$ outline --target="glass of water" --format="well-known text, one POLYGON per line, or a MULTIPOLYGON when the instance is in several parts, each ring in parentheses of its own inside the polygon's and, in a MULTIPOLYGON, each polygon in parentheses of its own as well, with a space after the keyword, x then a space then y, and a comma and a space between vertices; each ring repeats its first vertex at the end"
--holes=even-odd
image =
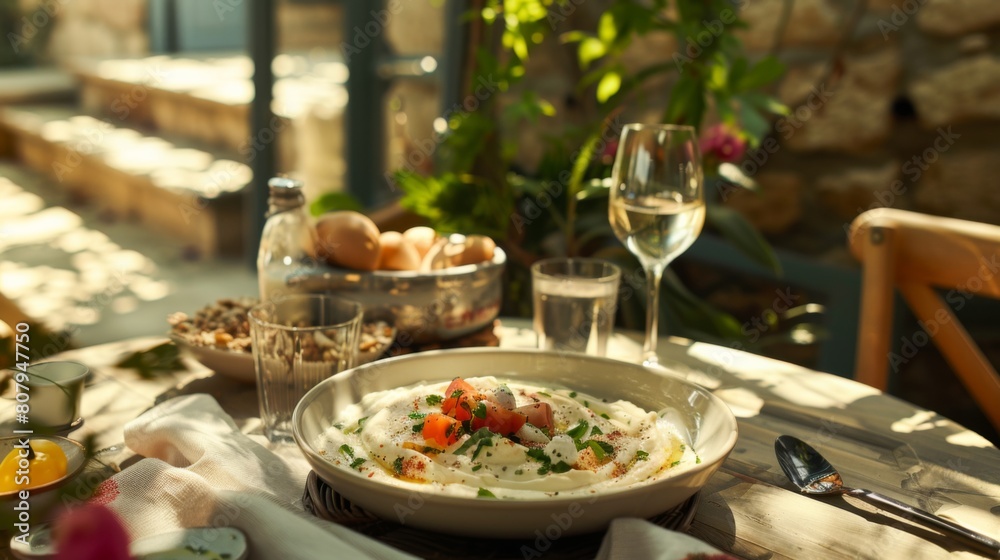
POLYGON ((272 442, 293 442, 291 420, 294 409, 303 396, 318 383, 356 364, 363 314, 362 306, 358 302, 326 295, 299 295, 285 296, 259 304, 251 309, 249 315, 261 418, 265 435, 272 442))
POLYGON ((606 355, 608 341, 613 329, 621 272, 618 266, 603 260, 587 258, 554 258, 536 262, 531 268, 533 292, 534 326, 538 339, 538 347, 547 350, 580 352, 600 356, 606 355))

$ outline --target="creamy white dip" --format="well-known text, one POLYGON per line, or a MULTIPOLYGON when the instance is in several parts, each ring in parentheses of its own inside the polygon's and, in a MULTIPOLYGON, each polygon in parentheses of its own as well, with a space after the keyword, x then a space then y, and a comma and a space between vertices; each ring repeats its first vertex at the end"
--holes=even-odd
POLYGON ((490 393, 504 383, 513 393, 516 406, 545 401, 552 406, 555 433, 551 440, 527 425, 518 434, 520 443, 499 435, 471 440, 467 432, 455 443, 440 451, 426 444, 420 430, 423 415, 442 412, 440 401, 449 383, 424 384, 368 394, 357 404, 349 406, 320 438, 318 448, 329 461, 373 479, 400 486, 453 495, 505 498, 535 498, 545 495, 581 495, 622 488, 656 479, 668 470, 699 462, 693 450, 679 439, 677 429, 665 419, 625 401, 608 402, 567 389, 556 389, 487 377, 465 379, 481 393, 490 393))

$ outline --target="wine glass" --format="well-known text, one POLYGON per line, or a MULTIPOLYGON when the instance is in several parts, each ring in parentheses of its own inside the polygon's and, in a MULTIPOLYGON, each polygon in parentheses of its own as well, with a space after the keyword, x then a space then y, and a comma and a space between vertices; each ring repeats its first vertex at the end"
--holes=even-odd
POLYGON ((668 264, 690 246, 701 232, 705 218, 705 205, 700 151, 695 128, 690 126, 627 124, 622 131, 612 172, 612 182, 609 204, 609 221, 616 235, 639 260, 645 271, 648 289, 646 332, 643 354, 643 364, 649 366, 659 365, 656 351, 658 332, 659 290, 663 271, 668 264))

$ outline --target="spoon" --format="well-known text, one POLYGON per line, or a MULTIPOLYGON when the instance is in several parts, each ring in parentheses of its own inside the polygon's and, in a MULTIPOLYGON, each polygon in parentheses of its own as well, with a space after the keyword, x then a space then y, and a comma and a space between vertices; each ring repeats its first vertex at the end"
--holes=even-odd
POLYGON ((840 474, 822 455, 809 445, 795 437, 784 435, 777 438, 775 442, 775 451, 779 465, 789 479, 805 494, 818 495, 848 495, 862 500, 881 509, 894 512, 906 519, 929 526, 954 537, 968 547, 987 554, 992 557, 1000 558, 1000 542, 981 534, 977 533, 931 513, 869 490, 851 488, 844 486, 840 474))

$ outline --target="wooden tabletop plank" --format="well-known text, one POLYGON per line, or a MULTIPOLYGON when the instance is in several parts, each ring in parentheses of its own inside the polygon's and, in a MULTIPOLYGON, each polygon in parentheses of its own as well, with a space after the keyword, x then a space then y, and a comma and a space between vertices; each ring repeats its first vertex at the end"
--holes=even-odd
MULTIPOLYGON (((705 488, 691 534, 742 558, 976 558, 941 536, 853 499, 808 497, 795 491, 777 466, 773 453, 773 439, 780 434, 793 434, 815 445, 841 471, 846 483, 875 490, 942 515, 996 537, 1000 531, 1000 497, 1000 451, 953 422, 852 381, 728 349, 675 340, 661 346, 661 358, 674 374, 706 385, 730 405, 738 417, 740 437, 732 454, 705 488)), ((165 339, 154 337, 77 350, 60 357, 90 364, 96 375, 84 394, 85 427, 73 436, 95 434, 103 447, 121 442, 123 425, 163 398, 200 391, 213 395, 245 431, 258 429, 256 388, 215 375, 189 359, 187 372, 173 372, 148 380, 139 378, 136 373, 111 367, 123 354, 165 339)), ((518 328, 506 328, 500 336, 504 346, 523 345, 528 336, 518 328)), ((618 355, 636 350, 618 338, 618 355)))

